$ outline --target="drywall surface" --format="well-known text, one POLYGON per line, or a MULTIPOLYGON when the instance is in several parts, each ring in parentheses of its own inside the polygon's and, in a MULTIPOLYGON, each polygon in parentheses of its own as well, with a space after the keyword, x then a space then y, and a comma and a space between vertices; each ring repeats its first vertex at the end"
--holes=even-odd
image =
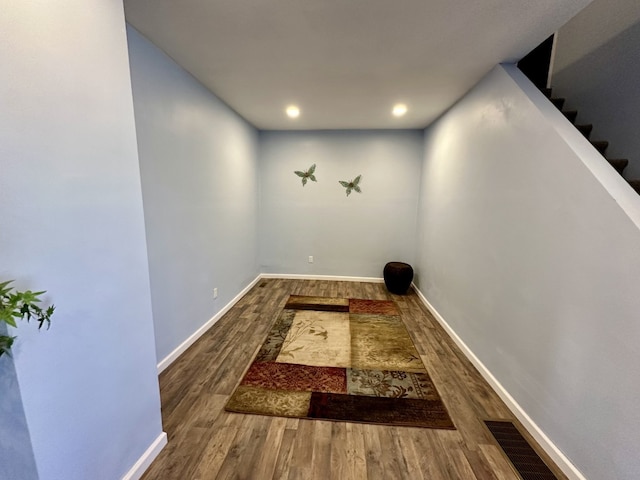
POLYGON ((131 27, 128 27, 131 68, 149 259, 152 298, 156 337, 157 360, 161 361, 232 299, 258 275, 257 220, 258 203, 257 162, 257 132, 185 71, 131 27), (213 288, 218 288, 218 299, 213 298, 213 288))
POLYGON ((640 231, 595 177, 550 121, 516 83, 528 81, 513 66, 496 68, 455 106, 425 132, 425 149, 419 217, 418 286, 447 322, 535 422, 588 479, 633 479, 640 470, 640 431, 640 411, 636 406, 640 391, 640 322, 636 321, 640 303, 636 290, 640 277, 640 231))
MULTIPOLYGON (((4 354, 0 359, 0 456, 4 460, 0 461, 0 479, 11 479, 34 480, 38 479, 37 471, 27 423, 23 407, 17 378, 12 358, 4 354)), ((6 326, 3 321, 0 325, 0 335, 8 335, 6 326)))
POLYGON ((396 260, 413 263, 415 256, 416 218, 422 151, 421 131, 314 131, 308 132, 260 132, 260 173, 261 177, 260 216, 260 255, 262 272, 269 273, 381 277, 385 263, 396 260), (354 180, 357 175, 363 175, 360 184, 362 193, 352 192, 347 198, 346 189, 337 182, 354 180), (314 163, 317 182, 309 181, 305 187, 293 171, 305 171, 314 163), (314 256, 314 263, 308 263, 308 256, 314 256))
POLYGON ((581 60, 586 53, 594 51, 613 40, 617 36, 640 21, 640 9, 636 0, 594 0, 557 31, 559 44, 556 45, 554 64, 556 71, 562 70, 581 60))
MULTIPOLYGON (((100 0, 68 0, 62 9, 56 2, 5 2, 0 20, 0 63, 4 66, 0 82, 0 219, 0 278, 14 279, 18 289, 47 290, 44 300, 58 306, 50 330, 38 331, 35 324, 23 322, 10 333, 18 336, 13 353, 22 404, 40 480, 111 480, 122 477, 161 434, 160 400, 156 370, 145 236, 124 18, 122 3, 100 0)), ((23 464, 25 473, 13 478, 33 478, 31 466, 23 464)), ((3 456, 1 462, 14 463, 16 458, 3 456)))
POLYGON ((624 173, 625 177, 631 179, 640 179, 640 137, 637 132, 640 121, 640 61, 640 7, 637 0, 595 0, 592 4, 561 29, 557 34, 556 57, 552 81, 555 96, 567 97, 567 107, 578 110, 578 122, 583 123, 592 123, 594 127, 591 138, 610 141, 607 156, 611 158, 627 158, 630 162, 624 173))

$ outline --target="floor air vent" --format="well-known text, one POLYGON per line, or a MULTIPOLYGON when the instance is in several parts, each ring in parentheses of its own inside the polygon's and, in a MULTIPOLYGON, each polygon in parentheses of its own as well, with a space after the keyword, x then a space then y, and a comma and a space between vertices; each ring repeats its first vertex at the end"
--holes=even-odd
POLYGON ((521 434, 512 422, 506 421, 485 421, 486 425, 517 471, 524 480, 557 480, 557 478, 538 455, 535 451, 521 434))

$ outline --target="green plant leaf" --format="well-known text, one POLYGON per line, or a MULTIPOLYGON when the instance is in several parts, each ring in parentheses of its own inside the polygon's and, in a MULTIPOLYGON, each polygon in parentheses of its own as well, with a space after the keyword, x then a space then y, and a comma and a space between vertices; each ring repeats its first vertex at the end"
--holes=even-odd
POLYGON ((0 283, 0 296, 3 296, 13 290, 13 288, 12 287, 8 287, 9 284, 13 282, 13 280, 8 280, 10 281, 7 281, 0 283))
POLYGON ((17 325, 15 320, 13 311, 5 308, 1 308, 3 309, 0 309, 0 321, 3 321, 9 325, 17 328, 17 325))
POLYGON ((14 311, 13 316, 17 318, 23 318, 26 316, 28 322, 31 319, 32 315, 31 311, 31 307, 30 305, 25 303, 21 307, 18 312, 14 311))
POLYGON ((12 346, 16 337, 2 336, 0 336, 0 356, 1 356, 6 353, 7 355, 11 356, 10 351, 10 349, 12 346))
MULTIPOLYGON (((33 317, 38 323, 39 330, 46 322, 48 328, 50 325, 51 317, 55 310, 55 306, 51 305, 44 310, 38 304, 42 300, 38 297, 47 291, 39 291, 35 292, 28 290, 23 292, 15 291, 10 285, 11 281, 0 282, 0 322, 4 322, 12 327, 17 328, 17 324, 16 319, 25 319, 29 322, 33 317)), ((15 337, 0 336, 0 355, 5 353, 9 354, 9 349, 13 343, 15 337)))
POLYGON ((40 294, 44 293, 46 292, 33 292, 29 290, 27 290, 21 294, 21 301, 26 304, 30 304, 38 302, 42 301, 38 298, 39 293, 40 294))

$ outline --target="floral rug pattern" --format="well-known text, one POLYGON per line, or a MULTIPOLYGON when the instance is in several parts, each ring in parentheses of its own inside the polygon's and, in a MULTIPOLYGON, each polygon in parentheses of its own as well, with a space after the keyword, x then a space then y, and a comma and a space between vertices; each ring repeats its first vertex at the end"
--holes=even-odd
POLYGON ((272 327, 258 354, 226 405, 226 410, 234 412, 291 417, 450 429, 455 428, 441 399, 413 344, 395 303, 391 301, 296 296, 292 295, 272 327))

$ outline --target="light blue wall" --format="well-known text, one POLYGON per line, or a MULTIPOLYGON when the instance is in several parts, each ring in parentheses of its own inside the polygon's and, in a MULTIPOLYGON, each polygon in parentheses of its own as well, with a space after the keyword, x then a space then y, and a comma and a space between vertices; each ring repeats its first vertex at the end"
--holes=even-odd
MULTIPOLYGON (((13 359, 7 355, 3 355, 0 359, 0 459, 0 479, 7 479, 36 480, 38 476, 28 427, 25 416, 13 359)), ((0 335, 8 335, 6 326, 3 321, 0 325, 0 335)))
POLYGON ((128 26, 129 46, 146 228, 156 340, 157 361, 161 361, 228 303, 258 275, 257 216, 258 209, 257 132, 209 91, 133 28, 128 26), (218 288, 219 296, 214 301, 213 288, 218 288))
MULTIPOLYGON (((640 394, 640 324, 637 320, 640 302, 636 289, 640 279, 640 230, 587 167, 588 154, 597 155, 586 142, 514 66, 496 68, 455 106, 426 131, 418 248, 419 288, 447 322, 556 446, 590 479, 633 479, 640 470, 640 431, 640 411, 636 404, 640 394), (564 126, 575 137, 564 136, 564 126), (585 156, 578 155, 584 145, 585 156)), ((635 195, 609 168, 603 172, 620 182, 628 195, 635 195)))
POLYGON ((591 139, 607 140, 610 144, 606 154, 610 158, 627 158, 630 162, 624 173, 625 178, 640 179, 640 136, 638 132, 640 124, 640 44, 640 11, 637 0, 596 0, 573 20, 561 29, 557 34, 556 63, 552 78, 553 95, 567 98, 567 107, 578 109, 578 122, 594 124, 591 139))
MULTIPOLYGON (((19 335, 13 352, 18 383, 40 480, 111 480, 122 477, 162 433, 142 202, 123 8, 122 3, 105 0, 67 0, 63 8, 56 2, 14 2, 0 14, 0 60, 4 72, 0 80, 0 219, 0 278, 15 279, 17 289, 48 289, 45 300, 58 305, 50 331, 38 331, 35 325, 24 323, 10 333, 19 335)), ((2 463, 15 461, 3 456, 2 463)), ((24 476, 32 479, 30 468, 24 476)))
POLYGON ((313 132, 262 132, 260 136, 260 255, 263 273, 381 277, 385 262, 396 260, 413 263, 415 255, 416 221, 422 149, 422 131, 317 131, 313 132), (353 180, 358 174, 362 174, 361 194, 353 192, 348 198, 338 180, 353 180), (317 183, 309 182, 304 188, 293 170, 305 170, 315 163, 317 183), (310 255, 314 256, 314 264, 307 263, 310 255))

